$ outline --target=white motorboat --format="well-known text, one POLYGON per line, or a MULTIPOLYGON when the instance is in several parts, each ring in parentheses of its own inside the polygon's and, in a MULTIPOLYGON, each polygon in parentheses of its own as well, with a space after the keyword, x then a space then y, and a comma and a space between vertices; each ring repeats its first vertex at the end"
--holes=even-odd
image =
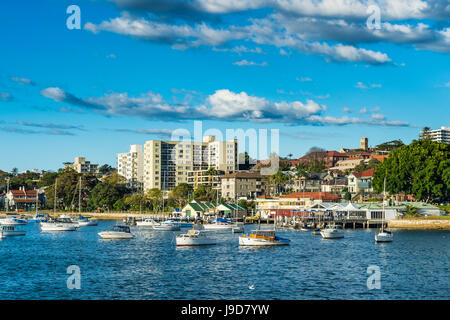
POLYGON ((134 238, 134 236, 131 232, 130 227, 125 225, 117 225, 113 226, 112 230, 108 230, 101 232, 97 234, 104 239, 130 239, 134 238))
POLYGON ((87 226, 97 226, 98 224, 98 219, 94 218, 89 218, 83 217, 83 219, 77 219, 76 221, 80 227, 87 226))
POLYGON ((191 229, 188 233, 177 236, 176 237, 176 245, 179 246, 195 246, 210 245, 214 245, 217 243, 215 239, 208 237, 207 233, 203 231, 191 229))
POLYGON ((378 242, 392 242, 393 240, 393 233, 390 231, 384 229, 385 208, 385 203, 384 198, 386 186, 386 177, 384 180, 383 205, 382 218, 382 226, 380 232, 377 234, 375 234, 375 241, 378 242))
POLYGON ((163 222, 162 221, 161 225, 168 224, 172 224, 177 225, 181 228, 188 228, 192 227, 192 223, 184 222, 173 220, 167 220, 163 222))
POLYGON ((344 231, 341 225, 330 225, 320 231, 321 236, 325 239, 331 239, 344 238, 344 231))
POLYGON ((156 225, 160 225, 161 224, 157 222, 152 219, 145 219, 141 221, 136 221, 136 226, 140 228, 151 228, 156 225))
POLYGON ((76 231, 79 226, 78 223, 75 223, 69 218, 62 217, 55 219, 50 219, 49 221, 40 223, 41 231, 48 232, 48 231, 52 232, 57 231, 76 231))
POLYGON ((14 225, 3 225, 1 226, 0 227, 0 232, 2 233, 3 237, 16 236, 24 236, 26 233, 26 231, 22 230, 15 230, 15 229, 14 225))
POLYGON ((227 219, 217 219, 211 223, 209 223, 203 224, 204 229, 207 230, 231 230, 234 225, 235 224, 232 224, 231 220, 227 219))
POLYGON ((16 217, 5 217, 7 218, 0 219, 0 225, 7 225, 11 226, 18 225, 25 225, 29 222, 25 219, 23 219, 16 217))
POLYGON ((153 230, 164 231, 179 231, 181 229, 179 225, 172 224, 168 223, 165 224, 155 225, 153 227, 152 226, 153 230))
POLYGON ((232 233, 244 233, 244 224, 237 224, 233 226, 232 227, 232 233))
POLYGON ((239 237, 239 245, 242 246, 279 246, 290 245, 290 239, 281 238, 276 235, 274 230, 256 230, 251 232, 251 233, 247 235, 243 235, 239 237))

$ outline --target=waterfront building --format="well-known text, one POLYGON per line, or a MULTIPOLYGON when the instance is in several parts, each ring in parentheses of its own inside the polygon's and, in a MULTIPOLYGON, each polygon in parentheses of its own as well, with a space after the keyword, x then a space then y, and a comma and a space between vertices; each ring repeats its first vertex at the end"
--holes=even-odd
POLYGON ((265 193, 265 185, 263 181, 263 178, 259 172, 244 172, 240 171, 224 175, 221 180, 221 193, 223 198, 228 199, 238 199, 240 198, 253 199, 265 193))
POLYGON ((117 154, 117 166, 118 174, 126 178, 127 186, 133 189, 141 189, 144 179, 144 160, 143 145, 130 145, 130 152, 117 154))
POLYGON ((160 189, 164 191, 171 190, 176 186, 182 183, 188 183, 189 173, 200 171, 206 171, 212 168, 216 170, 228 172, 237 170, 238 166, 238 143, 236 139, 227 141, 216 141, 214 136, 204 136, 202 142, 171 141, 153 140, 147 141, 144 146, 144 190, 148 190, 154 188, 160 189))
POLYGON ((275 216, 277 214, 296 213, 300 213, 315 205, 315 204, 329 202, 337 202, 340 198, 340 196, 330 193, 314 192, 295 192, 279 197, 261 196, 256 199, 256 214, 263 218, 267 218, 275 216))
POLYGON ((9 209, 14 209, 18 211, 27 211, 36 209, 36 202, 38 206, 45 202, 45 194, 43 190, 39 191, 40 190, 27 190, 23 187, 18 190, 10 190, 6 194, 4 198, 5 204, 9 209), (38 193, 38 199, 36 200, 36 193, 38 193))
POLYGON ((223 218, 238 217, 242 217, 246 215, 247 209, 243 207, 238 204, 232 203, 218 203, 214 202, 200 201, 193 200, 184 206, 181 212, 182 217, 198 218, 215 217, 223 218))
POLYGON ((99 172, 99 168, 98 164, 93 164, 89 161, 88 160, 87 162, 85 157, 76 157, 74 161, 75 162, 65 162, 64 164, 65 168, 69 168, 69 167, 73 169, 79 173, 90 174, 96 174, 99 172))
POLYGON ((372 184, 372 180, 375 170, 374 168, 363 171, 363 172, 360 173, 356 172, 352 172, 352 173, 348 175, 348 190, 349 192, 354 194, 363 193, 369 193, 373 192, 372 184))
POLYGON ((420 139, 429 139, 433 141, 444 143, 450 143, 450 127, 444 126, 443 125, 440 129, 424 131, 423 129, 420 134, 420 139))

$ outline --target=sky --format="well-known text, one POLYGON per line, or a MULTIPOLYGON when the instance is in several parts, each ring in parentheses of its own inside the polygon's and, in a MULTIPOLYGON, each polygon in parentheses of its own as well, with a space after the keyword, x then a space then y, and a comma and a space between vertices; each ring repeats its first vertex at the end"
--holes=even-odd
MULTIPOLYGON (((425 125, 434 129, 449 125, 450 88, 450 3, 445 0, 382 0, 376 1, 354 0, 90 0, 65 1, 61 0, 0 1, 0 170, 9 171, 16 167, 21 171, 34 169, 56 170, 79 155, 94 163, 116 165, 116 153, 128 152, 130 144, 144 144, 146 140, 170 139, 174 129, 186 129, 194 135, 194 121, 201 121, 203 131, 216 128, 225 134, 227 129, 257 130, 262 129, 279 130, 279 155, 301 157, 313 146, 331 150, 359 147, 361 136, 368 137, 370 146, 396 139, 410 143, 425 125), (70 5, 77 5, 80 10, 79 20, 74 18, 70 5)), ((240 145, 241 152, 249 148, 240 145)))

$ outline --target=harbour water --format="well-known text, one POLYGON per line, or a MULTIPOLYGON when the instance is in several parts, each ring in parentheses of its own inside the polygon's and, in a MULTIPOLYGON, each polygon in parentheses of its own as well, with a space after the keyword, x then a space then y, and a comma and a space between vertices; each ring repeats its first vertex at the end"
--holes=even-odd
MULTIPOLYGON (((97 233, 115 224, 115 221, 100 221, 98 226, 82 228, 74 232, 42 233, 36 222, 18 228, 28 231, 26 236, 0 239, 0 299, 446 299, 450 298, 450 231, 396 231, 394 242, 381 244, 374 243, 374 230, 346 230, 344 239, 326 240, 309 232, 291 231, 277 231, 280 236, 291 239, 291 246, 267 248, 243 248, 238 246, 238 234, 233 234, 229 231, 211 232, 218 240, 217 246, 176 248, 174 235, 181 232, 141 231, 133 227, 136 239, 117 241, 101 240, 97 233), (71 265, 78 265, 81 273, 81 289, 67 289, 67 268, 71 265), (381 289, 368 290, 367 283, 369 266, 377 266, 380 270, 381 289)), ((257 226, 245 226, 247 231, 257 226)))

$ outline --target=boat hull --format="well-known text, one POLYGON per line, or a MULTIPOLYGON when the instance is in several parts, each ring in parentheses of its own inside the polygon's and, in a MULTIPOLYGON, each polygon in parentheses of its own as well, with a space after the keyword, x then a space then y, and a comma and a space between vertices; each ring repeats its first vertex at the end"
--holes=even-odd
POLYGON ((344 233, 343 231, 337 232, 330 232, 322 230, 320 233, 323 238, 326 239, 333 239, 344 238, 344 233))
POLYGON ((211 224, 204 224, 203 226, 205 230, 231 230, 233 226, 231 225, 212 224, 211 224))
POLYGON ((2 233, 4 237, 19 236, 25 236, 26 232, 27 231, 17 230, 9 231, 3 230, 2 233))
POLYGON ((155 225, 157 226, 153 226, 153 230, 162 231, 179 231, 180 229, 180 227, 178 226, 159 225, 155 225))
POLYGON ((130 233, 125 232, 109 231, 104 231, 97 234, 104 239, 131 239, 135 237, 130 233))
POLYGON ((176 246, 201 246, 216 245, 217 243, 215 240, 211 239, 194 239, 186 237, 176 237, 176 246))
POLYGON ((48 231, 54 232, 57 231, 76 231, 77 227, 78 229, 78 225, 76 226, 75 224, 57 223, 41 223, 41 231, 47 232, 48 231))
POLYGON ((239 237, 239 245, 242 246, 282 246, 289 245, 291 241, 287 240, 277 240, 271 241, 263 239, 255 238, 250 238, 246 236, 243 236, 239 237))
POLYGON ((22 220, 16 221, 17 220, 2 219, 4 220, 0 220, 0 224, 3 225, 7 225, 11 226, 18 225, 25 225, 28 223, 22 220))
POLYGON ((94 219, 86 221, 77 221, 79 226, 81 227, 84 226, 97 226, 98 224, 98 220, 94 219))
POLYGON ((380 233, 375 235, 375 241, 378 242, 392 242, 393 240, 393 236, 392 234, 380 233))

